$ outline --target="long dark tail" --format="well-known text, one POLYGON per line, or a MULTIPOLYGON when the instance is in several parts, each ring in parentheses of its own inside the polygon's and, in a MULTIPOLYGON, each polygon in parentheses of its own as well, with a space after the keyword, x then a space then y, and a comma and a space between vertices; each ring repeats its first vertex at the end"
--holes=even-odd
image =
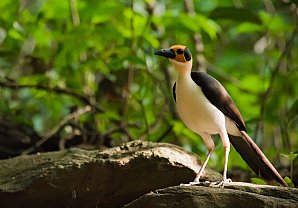
POLYGON ((229 135, 230 141, 236 150, 257 175, 267 180, 275 180, 281 184, 285 186, 288 186, 281 176, 260 149, 255 143, 249 136, 246 132, 242 131, 241 130, 242 137, 237 136, 229 135))

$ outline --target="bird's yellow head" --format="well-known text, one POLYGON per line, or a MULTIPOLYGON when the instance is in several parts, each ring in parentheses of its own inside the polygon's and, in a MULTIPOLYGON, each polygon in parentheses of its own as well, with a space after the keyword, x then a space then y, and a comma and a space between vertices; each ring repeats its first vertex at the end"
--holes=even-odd
POLYGON ((190 51, 186 46, 180 45, 174 45, 167 49, 163 49, 157 50, 154 54, 156 55, 163 56, 167 58, 169 58, 170 61, 174 66, 179 73, 179 74, 183 73, 184 74, 190 73, 192 66, 192 56, 190 51))
POLYGON ((162 49, 158 50, 154 53, 155 55, 164 56, 164 57, 172 59, 178 62, 184 63, 192 60, 192 56, 189 49, 185 46, 181 45, 174 45, 167 49, 162 49))

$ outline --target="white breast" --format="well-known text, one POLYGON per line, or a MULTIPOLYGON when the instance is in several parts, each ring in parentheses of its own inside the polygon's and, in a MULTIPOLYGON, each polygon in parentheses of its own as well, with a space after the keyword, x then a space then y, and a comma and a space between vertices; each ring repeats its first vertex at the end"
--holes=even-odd
POLYGON ((176 98, 177 110, 181 118, 188 128, 195 132, 199 134, 203 132, 210 134, 217 134, 220 129, 225 129, 225 118, 224 114, 213 105, 210 102, 205 96, 202 91, 200 87, 190 78, 192 77, 186 78, 182 79, 178 79, 176 86, 176 98))

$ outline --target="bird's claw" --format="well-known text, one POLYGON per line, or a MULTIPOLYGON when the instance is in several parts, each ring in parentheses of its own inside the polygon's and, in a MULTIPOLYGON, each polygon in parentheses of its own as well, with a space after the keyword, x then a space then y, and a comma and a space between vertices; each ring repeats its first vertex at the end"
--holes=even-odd
POLYGON ((180 184, 180 186, 192 186, 199 185, 200 184, 199 180, 198 182, 193 181, 195 182, 191 182, 187 184, 180 184))
POLYGON ((229 178, 228 179, 224 179, 220 181, 210 183, 210 187, 220 188, 224 188, 225 185, 233 181, 229 178))
POLYGON ((213 182, 205 181, 201 182, 197 180, 194 181, 187 184, 180 184, 180 186, 199 186, 197 185, 203 186, 217 188, 224 188, 225 185, 233 181, 229 178, 228 179, 224 179, 220 181, 213 182))
POLYGON ((208 186, 212 183, 208 181, 199 182, 201 181, 196 180, 187 184, 180 184, 180 186, 194 186, 199 185, 208 186))

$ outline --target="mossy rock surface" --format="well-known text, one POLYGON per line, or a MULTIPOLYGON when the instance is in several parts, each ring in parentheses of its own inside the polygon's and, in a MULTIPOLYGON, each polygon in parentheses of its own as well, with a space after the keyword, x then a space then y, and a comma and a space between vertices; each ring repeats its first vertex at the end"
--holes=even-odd
MULTIPOLYGON (((78 149, 72 149, 63 151, 24 156, 14 158, 0 161, 0 193, 1 207, 103 207, 120 207, 149 192, 158 189, 190 182, 194 179, 195 173, 199 170, 200 166, 199 158, 194 154, 186 151, 178 146, 164 143, 157 143, 134 141, 103 151, 89 151, 78 149)), ((209 180, 219 180, 220 174, 212 170, 208 169, 204 175, 204 179, 209 180)))
POLYGON ((255 208, 298 208, 298 190, 293 188, 289 188, 264 185, 258 185, 246 183, 233 182, 222 188, 214 188, 202 186, 192 186, 188 187, 182 186, 169 187, 164 189, 158 190, 148 193, 127 205, 123 208, 160 208, 164 207, 171 208, 220 208, 225 207, 246 208, 250 207, 255 208))

